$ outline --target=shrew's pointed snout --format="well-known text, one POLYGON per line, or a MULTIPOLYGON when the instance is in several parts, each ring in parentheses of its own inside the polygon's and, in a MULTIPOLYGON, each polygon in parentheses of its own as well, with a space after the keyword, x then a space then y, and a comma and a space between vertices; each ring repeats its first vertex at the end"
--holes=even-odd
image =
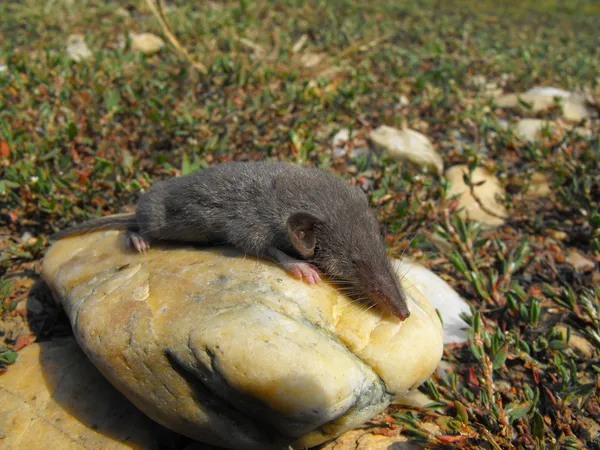
POLYGON ((403 299, 401 303, 396 310, 394 315, 401 319, 403 321, 407 319, 410 315, 410 311, 407 306, 405 300, 403 299))
POLYGON ((388 277, 383 277, 377 274, 371 281, 371 287, 369 296, 372 300, 381 310, 397 317, 404 322, 411 314, 406 301, 406 296, 399 283, 394 280, 392 274, 388 277))
POLYGON ((383 294, 382 293, 374 292, 372 295, 373 301, 384 311, 397 317, 401 320, 406 320, 410 315, 410 311, 407 306, 405 298, 401 296, 397 297, 383 294))

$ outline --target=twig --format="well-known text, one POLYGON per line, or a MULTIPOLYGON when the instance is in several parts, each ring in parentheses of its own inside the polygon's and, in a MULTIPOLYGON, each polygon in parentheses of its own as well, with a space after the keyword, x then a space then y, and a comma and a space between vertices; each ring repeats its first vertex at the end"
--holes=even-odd
POLYGON ((148 6, 158 21, 161 27, 163 32, 175 49, 177 53, 191 64, 196 69, 203 74, 207 72, 206 65, 194 60, 187 50, 183 46, 175 35, 166 17, 162 3, 162 0, 145 0, 148 6))
POLYGON ((371 47, 376 45, 392 37, 393 33, 388 33, 384 35, 371 41, 366 43, 362 42, 357 42, 349 46, 349 47, 342 51, 332 58, 318 65, 310 71, 315 74, 316 72, 317 76, 321 74, 343 59, 359 51, 364 47, 371 47))
MULTIPOLYGON (((160 24, 163 32, 179 55, 186 60, 201 73, 207 73, 206 65, 194 60, 190 54, 181 43, 174 33, 164 12, 163 4, 163 0, 146 0, 147 5, 160 24)), ((356 42, 330 59, 310 69, 306 69, 301 72, 306 76, 314 75, 318 76, 327 70, 341 60, 366 47, 371 47, 392 37, 393 33, 387 33, 385 35, 365 43, 364 41, 356 42)), ((275 49, 268 55, 267 59, 271 59, 277 55, 279 48, 279 35, 274 33, 275 49)), ((285 73, 298 68, 293 65, 290 67, 282 67, 277 65, 271 69, 278 73, 285 73)))

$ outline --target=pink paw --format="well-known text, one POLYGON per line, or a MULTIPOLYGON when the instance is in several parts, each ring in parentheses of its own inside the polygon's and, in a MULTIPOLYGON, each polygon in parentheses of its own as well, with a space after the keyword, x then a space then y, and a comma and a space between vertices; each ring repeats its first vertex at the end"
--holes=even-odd
POLYGON ((149 242, 145 239, 139 235, 131 232, 130 236, 131 242, 136 251, 140 252, 138 253, 143 253, 150 248, 149 242))
POLYGON ((312 264, 301 262, 296 262, 289 264, 287 270, 295 276, 300 279, 304 279, 308 284, 315 284, 321 282, 320 274, 317 268, 312 264))

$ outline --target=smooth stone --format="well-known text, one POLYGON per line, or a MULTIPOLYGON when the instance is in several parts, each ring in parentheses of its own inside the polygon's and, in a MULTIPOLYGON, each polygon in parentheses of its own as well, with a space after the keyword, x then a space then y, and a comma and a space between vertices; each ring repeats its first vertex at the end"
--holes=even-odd
POLYGON ((165 45, 165 43, 162 38, 151 33, 130 33, 131 44, 131 48, 135 51, 141 52, 146 55, 152 55, 160 51, 165 45))
POLYGON ((576 127, 572 129, 576 135, 583 138, 590 139, 594 136, 594 132, 590 129, 589 129, 582 127, 576 127))
POLYGON ((299 61, 302 66, 308 68, 316 67, 324 58, 325 54, 321 53, 304 52, 299 55, 299 61))
POLYGON ((332 143, 334 147, 338 147, 343 146, 350 140, 350 130, 346 128, 342 128, 333 136, 332 143))
POLYGON ((85 59, 89 59, 92 55, 91 51, 88 47, 82 34, 75 34, 68 36, 66 50, 70 58, 77 62, 81 61, 85 59))
POLYGON ((368 155, 370 151, 369 150, 368 148, 354 148, 356 149, 351 150, 349 154, 350 158, 359 158, 368 155))
POLYGON ((584 272, 595 268, 595 262, 588 259, 576 251, 573 250, 568 252, 567 256, 565 257, 565 261, 575 268, 576 271, 584 272))
POLYGON ((568 239, 569 235, 565 232, 560 230, 548 229, 547 231, 549 236, 553 239, 560 241, 568 239))
POLYGON ((353 430, 345 433, 334 441, 328 443, 319 448, 319 450, 421 450, 425 448, 421 443, 410 442, 408 438, 404 436, 388 436, 372 433, 368 430, 353 430))
POLYGON ((560 100, 562 110, 562 114, 565 119, 572 121, 578 121, 592 117, 592 112, 588 106, 585 98, 580 95, 554 87, 535 87, 523 93, 515 94, 509 94, 501 96, 496 99, 496 104, 503 108, 516 108, 519 104, 520 100, 532 105, 532 112, 537 112, 545 110, 556 104, 556 98, 560 100))
POLYGON ((406 395, 397 400, 394 404, 399 404, 401 405, 422 408, 425 408, 436 401, 418 390, 413 390, 406 395))
POLYGON ((529 89, 524 93, 530 95, 536 95, 549 97, 556 98, 554 97, 563 98, 567 98, 574 94, 563 89, 554 87, 547 86, 538 86, 529 89))
POLYGON ((268 261, 247 257, 228 247, 207 248, 155 246, 143 255, 130 251, 124 232, 106 231, 60 240, 47 251, 41 272, 70 319, 78 343, 103 375, 143 412, 166 427, 193 439, 233 449, 278 449, 288 444, 295 448, 313 447, 359 425, 385 409, 389 404, 426 380, 437 366, 443 351, 442 328, 435 311, 415 287, 406 286, 411 315, 404 323, 357 302, 353 302, 325 282, 312 286, 292 278, 282 268, 268 261))
POLYGON ((467 165, 455 165, 446 171, 445 176, 450 183, 450 187, 447 193, 448 198, 452 197, 460 194, 458 207, 461 217, 476 221, 489 226, 494 227, 502 225, 507 214, 506 210, 496 197, 504 198, 505 192, 499 181, 495 176, 485 169, 481 167, 477 167, 471 175, 471 183, 474 184, 474 193, 487 210, 494 214, 490 214, 483 209, 471 194, 469 186, 466 185, 463 179, 463 175, 469 173, 467 165))
POLYGON ((531 105, 531 112, 538 112, 546 109, 557 103, 552 97, 532 95, 521 93, 519 94, 505 94, 495 99, 495 103, 501 108, 515 108, 520 105, 520 100, 531 105))
POLYGON ((483 75, 474 75, 467 79, 467 85, 481 91, 482 94, 491 97, 497 97, 501 95, 503 91, 499 87, 497 83, 493 81, 488 82, 487 78, 483 75))
POLYGON ((416 131, 406 128, 401 130, 383 125, 370 132, 368 137, 371 142, 395 159, 408 161, 420 167, 439 175, 443 172, 443 160, 435 150, 429 139, 424 135, 416 131))
POLYGON ((23 242, 26 242, 30 240, 35 237, 29 232, 25 232, 20 238, 23 242))
POLYGON ((476 74, 469 77, 466 84, 475 88, 483 88, 487 85, 487 80, 486 76, 480 74, 476 74))
MULTIPOLYGON (((596 350, 593 344, 592 344, 580 334, 575 331, 572 328, 567 345, 576 350, 588 359, 593 357, 595 350, 596 350)), ((554 328, 559 331, 563 337, 566 343, 568 332, 568 327, 564 325, 558 325, 554 328)))
POLYGON ((336 158, 340 158, 345 156, 346 154, 346 149, 343 147, 334 147, 333 150, 333 156, 336 158))
POLYGON ((532 143, 541 140, 541 133, 547 128, 551 131, 553 127, 553 123, 549 121, 540 119, 528 119, 522 119, 517 123, 516 130, 516 134, 522 139, 530 143, 532 143))
POLYGON ((471 310, 469 305, 448 283, 433 272, 416 262, 405 258, 402 262, 396 261, 399 266, 399 272, 404 275, 402 279, 403 286, 410 283, 414 287, 420 291, 433 307, 437 309, 442 318, 443 326, 443 338, 444 344, 455 343, 462 343, 468 341, 468 326, 460 316, 462 312, 471 315, 471 310))
POLYGON ((345 156, 346 152, 346 146, 345 148, 346 143, 350 140, 350 129, 344 128, 338 131, 333 137, 332 141, 333 149, 333 153, 334 157, 340 157, 345 156))
POLYGON ((536 172, 532 174, 532 175, 527 187, 525 194, 526 197, 532 199, 538 198, 545 197, 549 196, 552 192, 550 185, 550 177, 542 172, 536 172))
POLYGON ((131 14, 126 8, 122 7, 118 7, 115 11, 115 13, 116 15, 125 19, 127 19, 131 18, 131 14))
POLYGON ((166 448, 169 443, 181 438, 168 430, 158 427, 109 384, 85 356, 73 338, 63 338, 43 343, 30 345, 19 352, 19 358, 0 379, 0 447, 5 450, 40 449, 82 450, 91 448, 111 450, 136 448, 157 449, 166 448))
POLYGON ((578 97, 571 97, 562 105, 563 117, 567 120, 577 122, 592 117, 592 113, 586 104, 585 100, 583 98, 576 96, 578 97))
POLYGON ((334 131, 339 130, 340 125, 333 122, 329 122, 321 126, 316 130, 315 135, 315 139, 318 141, 324 141, 329 139, 334 132, 334 131))
POLYGON ((410 100, 406 95, 402 94, 399 98, 398 101, 398 105, 402 107, 410 105, 410 100))

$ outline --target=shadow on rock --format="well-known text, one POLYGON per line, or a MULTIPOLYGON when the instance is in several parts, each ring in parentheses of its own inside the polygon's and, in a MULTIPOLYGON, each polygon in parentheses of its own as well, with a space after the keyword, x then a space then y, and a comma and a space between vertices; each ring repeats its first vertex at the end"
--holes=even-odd
MULTIPOLYGON (((40 364, 35 369, 40 371, 44 386, 31 387, 41 392, 47 391, 47 401, 41 406, 35 397, 31 404, 32 408, 40 408, 36 415, 44 421, 54 420, 53 426, 60 429, 65 442, 40 442, 40 448, 61 448, 62 443, 72 445, 74 441, 83 448, 88 448, 91 438, 80 433, 77 428, 82 424, 88 429, 105 437, 113 444, 120 443, 125 447, 148 449, 183 449, 191 440, 170 431, 154 422, 143 414, 109 383, 92 364, 75 341, 68 319, 60 306, 55 304, 47 284, 42 280, 38 280, 27 295, 27 319, 29 328, 36 338, 40 350, 31 348, 31 352, 39 351, 38 361, 32 361, 28 364, 40 364), (66 412, 66 416, 60 413, 60 409, 66 412)), ((99 436, 98 442, 108 441, 99 436)))
MULTIPOLYGON (((61 338, 48 342, 42 343, 39 360, 46 387, 54 402, 76 421, 114 441, 130 446, 146 449, 176 449, 183 448, 189 440, 160 426, 144 415, 113 387, 104 378, 87 358, 73 338, 61 338)), ((68 435, 69 424, 63 422, 59 425, 65 428, 68 435)), ((83 447, 87 439, 76 436, 76 440, 80 440, 83 447)), ((52 447, 59 448, 59 443, 52 447)))

